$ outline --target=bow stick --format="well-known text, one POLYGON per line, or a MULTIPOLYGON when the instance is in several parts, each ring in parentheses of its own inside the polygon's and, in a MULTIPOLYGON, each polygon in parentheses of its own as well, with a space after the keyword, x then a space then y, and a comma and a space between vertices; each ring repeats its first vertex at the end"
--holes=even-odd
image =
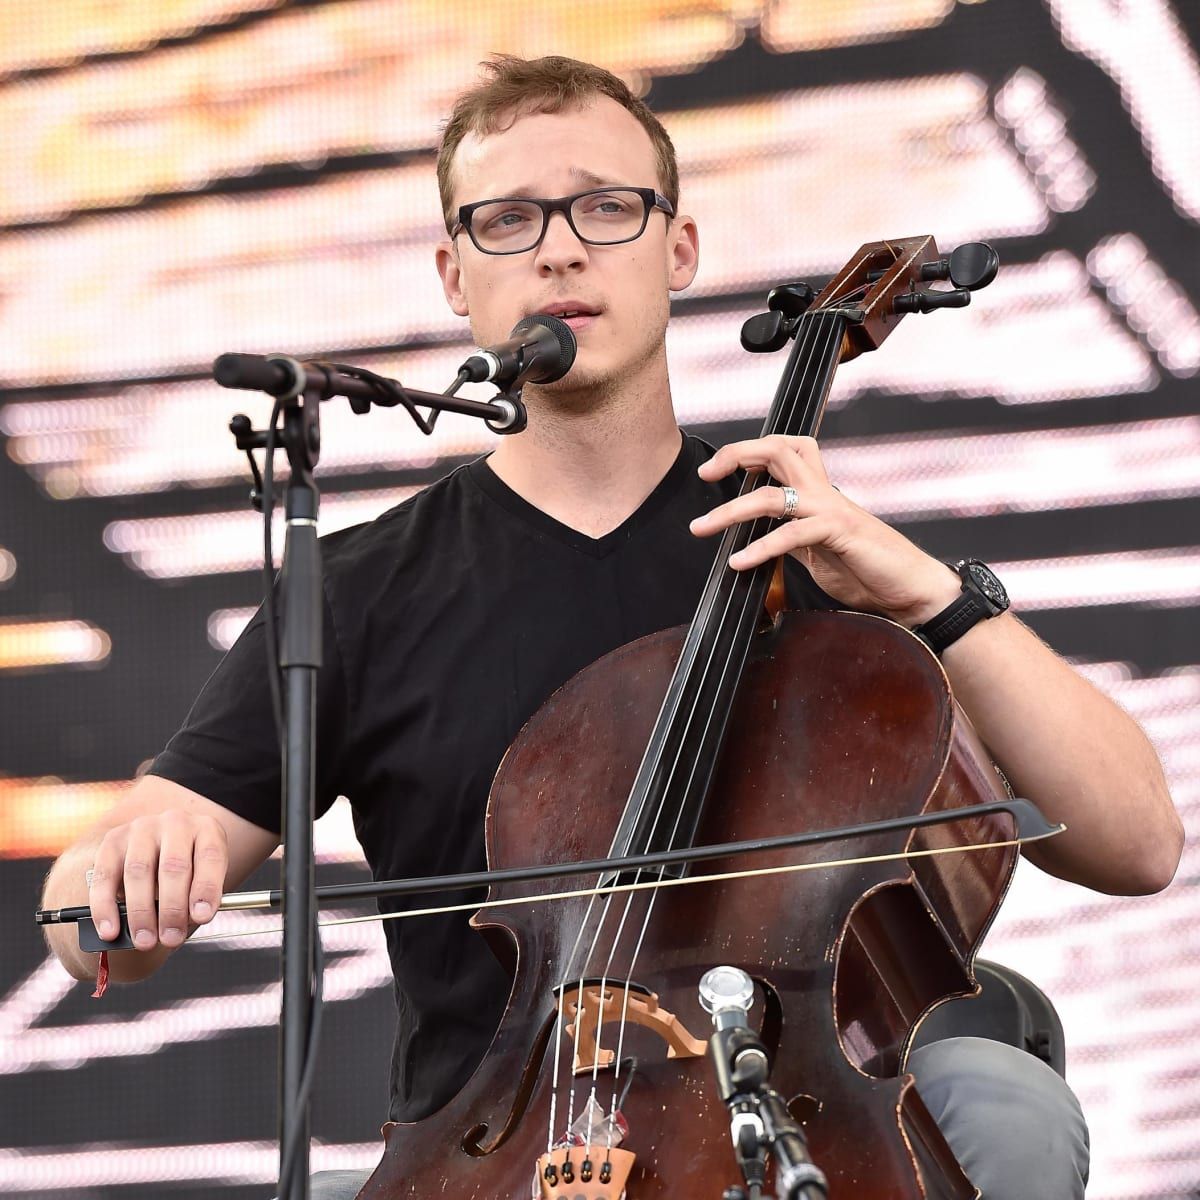
MULTIPOLYGON (((1011 799, 830 829, 620 857, 393 880, 321 886, 314 890, 319 904, 454 891, 506 883, 523 882, 596 873, 612 875, 631 870, 677 865, 740 854, 820 844, 917 829, 1007 811, 1016 824, 1016 837, 1009 841, 950 848, 954 850, 980 849, 1038 840, 1064 832, 1065 825, 1051 825, 1031 800, 1011 799)), ((35 924, 78 923, 81 948, 91 951, 132 948, 123 900, 117 903, 122 927, 116 940, 104 941, 94 930, 90 905, 37 910, 35 924)), ((656 880, 627 884, 613 883, 575 892, 465 904, 403 915, 418 915, 559 898, 666 886, 672 882, 701 882, 731 877, 727 874, 672 881, 656 880)), ((282 907, 282 889, 229 893, 221 898, 218 911, 259 909, 278 910, 282 907)), ((830 867, 866 860, 854 859, 767 869, 773 870, 830 867)), ((902 851, 897 857, 927 852, 902 851)))

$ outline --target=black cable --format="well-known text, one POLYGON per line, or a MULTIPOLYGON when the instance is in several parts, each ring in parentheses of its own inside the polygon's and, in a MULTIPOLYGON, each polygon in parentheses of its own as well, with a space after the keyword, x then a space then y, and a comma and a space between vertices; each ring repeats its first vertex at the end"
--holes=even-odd
POLYGON ((296 1109, 291 1128, 285 1131, 280 1161, 280 1175, 277 1187, 277 1200, 288 1200, 302 1139, 307 1137, 305 1126, 318 1052, 323 1002, 323 980, 324 956, 319 929, 314 910, 313 931, 313 972, 311 984, 309 1034, 305 1050, 305 1063, 298 1088, 296 1109))
POLYGON ((268 677, 273 715, 278 743, 282 752, 284 741, 284 718, 279 665, 278 636, 274 598, 274 567, 272 537, 272 524, 274 503, 273 490, 273 467, 277 427, 283 401, 276 397, 266 435, 262 496, 264 553, 263 573, 268 677))

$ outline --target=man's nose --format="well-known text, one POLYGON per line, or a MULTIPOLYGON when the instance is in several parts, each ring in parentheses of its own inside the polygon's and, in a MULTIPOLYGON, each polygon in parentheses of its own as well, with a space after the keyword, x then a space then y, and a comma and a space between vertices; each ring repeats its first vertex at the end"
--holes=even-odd
POLYGON ((558 271, 581 268, 587 261, 587 246, 575 233, 563 212, 553 212, 549 217, 543 238, 536 252, 537 268, 558 271))

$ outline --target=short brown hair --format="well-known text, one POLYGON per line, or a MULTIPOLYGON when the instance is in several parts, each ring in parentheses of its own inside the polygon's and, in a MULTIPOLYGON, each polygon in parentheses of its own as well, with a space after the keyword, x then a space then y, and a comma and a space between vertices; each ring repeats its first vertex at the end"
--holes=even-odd
POLYGON ((654 147, 662 192, 674 209, 678 211, 679 183, 675 150, 668 133, 649 107, 617 76, 602 68, 562 56, 549 56, 529 61, 514 55, 497 55, 480 66, 492 75, 458 97, 446 123, 437 158, 437 175, 441 201, 448 231, 452 224, 452 161, 457 148, 467 134, 487 135, 509 127, 518 117, 539 113, 557 113, 570 107, 583 105, 596 96, 608 96, 630 112, 645 128, 654 147))

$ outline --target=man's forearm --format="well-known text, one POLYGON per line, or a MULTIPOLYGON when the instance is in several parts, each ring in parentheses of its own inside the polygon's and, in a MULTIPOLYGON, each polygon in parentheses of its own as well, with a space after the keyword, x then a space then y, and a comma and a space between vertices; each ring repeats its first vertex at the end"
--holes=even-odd
POLYGON ((1016 792, 1038 804, 1049 819, 1067 824, 1068 832, 1030 847, 1026 855, 1044 870, 1095 889, 1116 894, 1144 894, 1162 889, 1173 877, 1183 846, 1183 828, 1170 796, 1158 756, 1137 723, 1054 653, 1010 613, 980 623, 944 652, 943 661, 957 698, 1016 792))

